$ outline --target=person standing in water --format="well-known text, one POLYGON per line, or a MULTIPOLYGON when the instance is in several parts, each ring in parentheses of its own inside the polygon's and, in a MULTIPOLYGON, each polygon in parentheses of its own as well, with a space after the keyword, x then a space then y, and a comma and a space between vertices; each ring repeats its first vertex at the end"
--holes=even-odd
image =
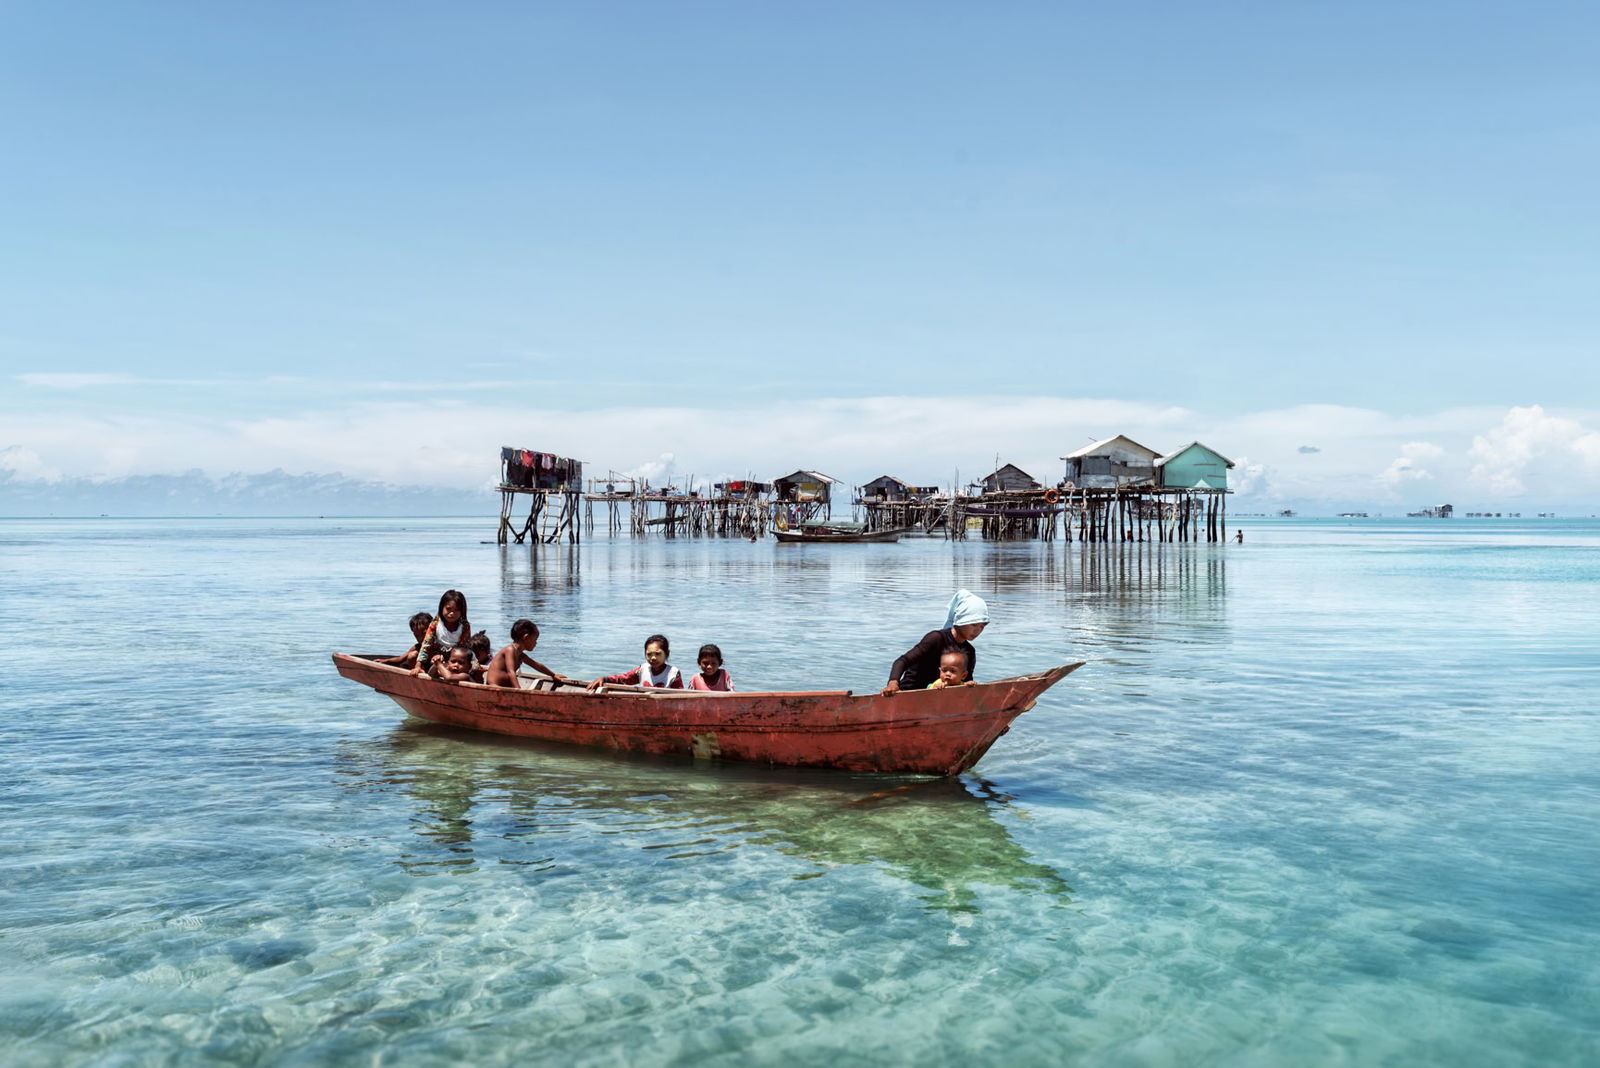
POLYGON ((880 693, 889 697, 901 690, 926 689, 939 677, 941 658, 946 651, 958 651, 965 655, 967 662, 967 679, 975 676, 976 652, 971 641, 980 635, 990 621, 987 606, 983 599, 965 589, 959 589, 951 599, 944 628, 928 632, 918 643, 896 660, 891 668, 889 680, 880 693))

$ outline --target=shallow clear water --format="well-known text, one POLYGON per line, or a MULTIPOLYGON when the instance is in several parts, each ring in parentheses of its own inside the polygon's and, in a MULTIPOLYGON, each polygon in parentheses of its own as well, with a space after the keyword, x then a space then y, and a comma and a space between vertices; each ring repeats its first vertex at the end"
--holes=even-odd
POLYGON ((796 546, 713 540, 590 541, 577 550, 485 545, 493 520, 0 521, 0 599, 21 653, 0 690, 0 1063, 329 1063, 742 1063, 1451 1064, 1580 1063, 1600 1056, 1600 735, 1594 708, 1600 673, 1600 524, 1574 521, 1249 522, 1245 545, 1084 546, 909 540, 896 545, 796 546), (541 622, 540 660, 576 676, 633 667, 646 634, 664 629, 686 669, 700 641, 718 642, 740 687, 879 686, 891 658, 935 624, 958 584, 988 597, 995 621, 979 641, 981 677, 1087 659, 960 780, 903 779, 622 757, 465 734, 405 719, 391 701, 336 676, 328 652, 404 649, 407 617, 456 585, 499 645, 517 616, 541 622))

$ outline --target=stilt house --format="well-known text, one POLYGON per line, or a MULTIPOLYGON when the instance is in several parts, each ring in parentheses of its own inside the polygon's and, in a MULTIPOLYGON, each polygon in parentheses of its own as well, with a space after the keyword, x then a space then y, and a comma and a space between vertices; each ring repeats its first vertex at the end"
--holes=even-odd
POLYGON ((581 461, 546 453, 508 447, 502 447, 502 488, 516 490, 540 490, 555 491, 570 488, 575 491, 582 489, 583 466, 581 461))
POLYGON ((1227 490, 1227 472, 1235 464, 1200 442, 1196 441, 1155 460, 1154 464, 1159 477, 1159 485, 1164 488, 1172 488, 1223 491, 1227 490))
POLYGON ((1042 488, 1039 482, 1026 472, 1012 464, 1008 463, 971 485, 983 494, 988 494, 1000 492, 1037 490, 1042 488))
POLYGON ((1154 485, 1156 481, 1155 463, 1159 456, 1158 452, 1119 434, 1114 437, 1095 442, 1062 457, 1066 464, 1065 480, 1078 488, 1107 489, 1138 485, 1154 485))
POLYGON ((895 502, 918 501, 935 495, 939 488, 931 486, 914 486, 892 476, 884 475, 867 483, 860 487, 860 495, 863 501, 886 502, 895 502))
POLYGON ((831 503, 831 487, 840 484, 838 479, 813 471, 799 470, 789 475, 773 480, 773 484, 776 500, 783 503, 816 503, 827 505, 831 503))
POLYGON ((501 451, 501 512, 497 538, 498 544, 506 544, 513 538, 519 544, 531 536, 536 542, 553 543, 565 536, 570 543, 578 544, 580 524, 579 509, 583 491, 583 464, 578 460, 532 450, 504 447, 501 451), (520 496, 526 496, 530 510, 519 528, 511 518, 520 496))
POLYGON ((734 480, 713 484, 713 496, 718 497, 745 500, 752 500, 769 495, 772 491, 772 484, 750 480, 734 480))

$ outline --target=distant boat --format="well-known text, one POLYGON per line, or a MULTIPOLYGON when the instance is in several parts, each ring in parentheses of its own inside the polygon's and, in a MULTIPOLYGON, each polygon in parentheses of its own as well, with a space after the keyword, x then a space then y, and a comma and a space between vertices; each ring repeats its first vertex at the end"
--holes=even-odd
POLYGON ((337 672, 393 699, 407 713, 433 722, 501 734, 641 753, 674 754, 777 765, 908 774, 955 775, 975 765, 1020 713, 1032 708, 1041 694, 1083 664, 1075 661, 1040 672, 971 685, 902 692, 891 696, 845 691, 723 693, 694 690, 608 686, 591 693, 582 685, 524 679, 520 689, 440 681, 376 662, 376 657, 333 653, 337 672))
POLYGON ((812 527, 798 530, 773 530, 774 537, 781 543, 876 543, 896 542, 908 529, 870 531, 862 530, 840 530, 812 527))
POLYGON ((1296 513, 1290 509, 1283 509, 1276 514, 1280 517, 1290 518, 1295 517, 1296 513))
MULTIPOLYGON (((804 531, 842 533, 863 532, 868 529, 866 523, 850 520, 819 519, 821 520, 807 520, 797 525, 796 529, 804 531)), ((790 529, 786 526, 780 526, 779 529, 790 529)))

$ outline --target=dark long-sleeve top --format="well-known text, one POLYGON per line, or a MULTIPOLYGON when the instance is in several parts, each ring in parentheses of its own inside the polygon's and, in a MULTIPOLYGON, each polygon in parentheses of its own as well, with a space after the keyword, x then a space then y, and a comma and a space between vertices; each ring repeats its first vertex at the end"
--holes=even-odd
POLYGON ((901 690, 924 689, 939 677, 939 667, 942 653, 956 649, 966 654, 969 678, 975 678, 976 651, 971 643, 957 639, 951 629, 929 631, 914 647, 894 661, 889 678, 898 680, 901 690))

